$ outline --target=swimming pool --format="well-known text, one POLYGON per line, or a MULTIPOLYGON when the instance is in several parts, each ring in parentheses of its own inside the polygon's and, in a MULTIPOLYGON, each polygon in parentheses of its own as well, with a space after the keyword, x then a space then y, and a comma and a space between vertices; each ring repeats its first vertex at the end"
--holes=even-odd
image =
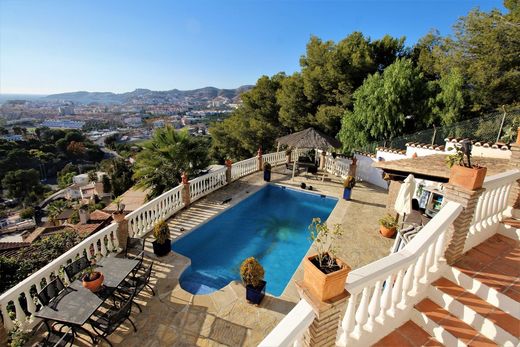
POLYGON ((281 295, 311 244, 307 227, 315 216, 326 220, 337 202, 337 199, 317 194, 304 192, 272 184, 268 184, 255 193, 173 243, 172 250, 191 259, 191 266, 184 271, 180 278, 180 284, 183 289, 193 294, 208 294, 225 286, 234 279, 240 281, 239 267, 242 261, 251 256, 255 257, 265 269, 266 291, 275 296, 281 295))

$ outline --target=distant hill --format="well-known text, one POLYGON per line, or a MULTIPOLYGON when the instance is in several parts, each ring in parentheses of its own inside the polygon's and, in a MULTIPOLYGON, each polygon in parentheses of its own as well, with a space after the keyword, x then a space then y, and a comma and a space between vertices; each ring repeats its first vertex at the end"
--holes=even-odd
POLYGON ((225 98, 229 102, 237 102, 240 94, 252 88, 249 84, 235 89, 220 89, 213 87, 208 87, 192 90, 183 90, 174 89, 166 91, 154 91, 147 89, 137 89, 131 92, 117 94, 110 92, 89 92, 83 91, 55 94, 49 95, 43 98, 44 100, 69 101, 80 104, 98 103, 101 104, 125 104, 129 103, 144 104, 173 103, 206 103, 218 97, 225 98))

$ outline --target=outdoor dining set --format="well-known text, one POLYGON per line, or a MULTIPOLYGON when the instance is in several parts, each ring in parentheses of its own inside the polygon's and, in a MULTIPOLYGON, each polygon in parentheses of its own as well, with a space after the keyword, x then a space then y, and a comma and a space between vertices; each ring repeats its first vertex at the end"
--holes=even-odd
POLYGON ((47 284, 37 295, 42 308, 34 315, 42 320, 47 330, 47 335, 40 345, 45 346, 60 346, 73 345, 75 339, 79 332, 85 333, 95 345, 102 339, 112 346, 107 337, 126 321, 137 331, 136 327, 130 317, 133 305, 142 313, 141 307, 135 301, 135 296, 148 287, 154 296, 154 291, 149 282, 152 273, 153 261, 147 266, 143 265, 144 255, 144 239, 138 239, 128 238, 128 246, 123 257, 105 257, 96 263, 90 262, 85 254, 66 266, 64 271, 70 283, 67 287, 58 276, 47 284), (94 292, 83 285, 80 278, 88 271, 100 271, 104 277, 102 286, 94 292), (86 323, 90 325, 90 329, 85 328, 86 323))

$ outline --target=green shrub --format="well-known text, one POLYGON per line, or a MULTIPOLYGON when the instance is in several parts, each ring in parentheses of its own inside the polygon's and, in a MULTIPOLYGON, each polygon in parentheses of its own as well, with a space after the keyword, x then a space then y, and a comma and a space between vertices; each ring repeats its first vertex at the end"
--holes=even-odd
POLYGON ((155 224, 154 229, 154 235, 155 239, 158 244, 164 244, 169 237, 169 229, 167 223, 163 220, 162 220, 155 224))
POLYGON ((242 262, 240 269, 240 275, 243 282, 246 286, 250 285, 254 287, 258 287, 261 283, 263 281, 265 272, 261 264, 253 257, 249 257, 242 262))

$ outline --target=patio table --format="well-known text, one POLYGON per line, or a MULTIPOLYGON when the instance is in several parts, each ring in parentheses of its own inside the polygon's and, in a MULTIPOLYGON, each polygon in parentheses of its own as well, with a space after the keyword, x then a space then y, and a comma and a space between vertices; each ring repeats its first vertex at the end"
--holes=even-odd
POLYGON ((83 287, 80 280, 74 281, 47 305, 35 314, 36 317, 44 319, 48 329, 50 330, 47 321, 54 321, 72 327, 73 330, 81 330, 85 332, 94 340, 90 332, 82 327, 92 315, 102 304, 109 296, 135 268, 139 264, 139 260, 123 259, 111 257, 109 258, 104 258, 96 264, 96 269, 104 274, 104 278, 103 289, 98 293, 94 293, 83 287))

